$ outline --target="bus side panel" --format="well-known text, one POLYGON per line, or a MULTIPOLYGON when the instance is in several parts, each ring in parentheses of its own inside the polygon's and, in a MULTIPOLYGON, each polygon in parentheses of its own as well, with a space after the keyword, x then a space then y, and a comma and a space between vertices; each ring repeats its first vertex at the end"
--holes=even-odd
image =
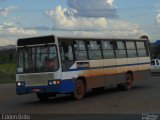
POLYGON ((127 62, 128 64, 128 59, 126 58, 122 58, 124 59, 117 59, 117 74, 124 73, 126 73, 128 71, 128 67, 127 62))
POLYGON ((128 71, 130 71, 134 72, 139 71, 139 69, 138 60, 140 59, 136 58, 128 58, 128 63, 129 67, 128 65, 128 71))
POLYGON ((116 63, 117 65, 116 59, 104 59, 104 76, 112 75, 117 73, 117 72, 116 63))
POLYGON ((91 77, 103 76, 104 75, 103 66, 103 60, 90 60, 89 63, 90 69, 90 73, 91 77))
POLYGON ((145 79, 149 77, 150 77, 150 57, 139 57, 139 72, 135 75, 138 75, 136 77, 138 78, 135 80, 140 80, 145 79))
POLYGON ((105 87, 107 87, 111 86, 116 83, 120 82, 119 79, 120 76, 117 75, 117 60, 115 59, 104 59, 104 69, 105 83, 105 87))
POLYGON ((150 70, 141 70, 143 71, 138 71, 134 72, 134 80, 145 80, 149 78, 150 78, 150 70))
POLYGON ((105 83, 104 85, 105 81, 105 80, 104 76, 100 76, 96 77, 90 77, 86 79, 87 85, 87 91, 89 91, 93 89, 94 88, 105 87, 105 83))
POLYGON ((139 61, 139 58, 138 57, 136 58, 128 58, 128 62, 129 68, 128 66, 128 71, 132 72, 133 76, 134 81, 135 80, 140 78, 138 78, 139 74, 138 76, 139 67, 139 63, 138 65, 139 61))
POLYGON ((144 70, 149 70, 150 68, 150 58, 148 57, 140 57, 139 60, 139 64, 142 64, 140 65, 139 66, 139 71, 144 70))
POLYGON ((124 83, 125 77, 128 70, 128 59, 126 58, 122 58, 124 59, 117 59, 117 80, 119 80, 115 83, 121 84, 119 83, 124 83))
POLYGON ((86 89, 96 88, 105 86, 104 85, 104 78, 102 76, 104 75, 103 68, 103 60, 90 60, 89 63, 90 71, 89 69, 90 77, 87 78, 87 86, 88 88, 86 89))

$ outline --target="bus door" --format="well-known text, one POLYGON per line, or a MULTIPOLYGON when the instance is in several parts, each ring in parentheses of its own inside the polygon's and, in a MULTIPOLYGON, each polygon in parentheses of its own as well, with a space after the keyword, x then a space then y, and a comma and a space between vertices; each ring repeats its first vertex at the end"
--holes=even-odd
POLYGON ((75 60, 73 52, 73 42, 70 40, 59 40, 59 46, 61 58, 61 62, 62 72, 63 70, 62 75, 62 79, 70 79, 75 76, 73 76, 74 74, 73 75, 74 70, 73 72, 72 66, 74 66, 75 62, 75 60))

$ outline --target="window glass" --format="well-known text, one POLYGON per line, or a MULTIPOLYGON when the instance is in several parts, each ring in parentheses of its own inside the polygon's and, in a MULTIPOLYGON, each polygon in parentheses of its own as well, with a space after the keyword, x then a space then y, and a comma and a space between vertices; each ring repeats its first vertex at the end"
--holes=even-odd
POLYGON ((109 51, 109 49, 113 50, 113 42, 111 41, 102 41, 102 49, 108 49, 109 51))
POLYGON ((88 58, 87 57, 87 53, 85 43, 85 41, 83 41, 77 40, 75 45, 74 46, 75 51, 76 59, 80 61, 81 60, 87 60, 88 58))
POLYGON ((64 46, 60 47, 61 57, 62 60, 73 60, 74 59, 73 56, 73 52, 72 45, 67 45, 69 46, 64 46))
POLYGON ((81 41, 77 40, 76 43, 76 47, 75 45, 76 50, 82 50, 86 51, 85 42, 86 41, 81 41))
POLYGON ((103 55, 104 59, 110 59, 115 58, 114 49, 113 50, 114 46, 113 48, 113 42, 111 41, 102 41, 102 47, 103 55))
POLYGON ((116 57, 119 58, 126 58, 127 57, 126 54, 125 45, 124 41, 117 41, 116 44, 117 48, 116 46, 116 57))
POLYGON ((115 58, 114 51, 115 50, 103 50, 103 53, 104 59, 110 59, 115 58))
POLYGON ((59 46, 61 58, 62 71, 68 71, 72 65, 73 65, 75 61, 74 52, 73 47, 74 49, 74 44, 73 40, 70 40, 62 39, 60 40, 59 41, 59 46))
POLYGON ((36 58, 36 70, 37 72, 48 71, 53 71, 57 69, 58 67, 58 60, 56 48, 55 46, 46 46, 42 47, 37 47, 36 58))
POLYGON ((144 42, 137 42, 137 49, 145 49, 145 45, 144 42))
POLYGON ((89 41, 88 50, 89 54, 89 58, 92 60, 102 59, 101 51, 100 47, 100 43, 99 45, 98 41, 89 41))
POLYGON ((137 57, 137 53, 135 45, 135 42, 131 41, 127 41, 129 42, 126 42, 127 53, 129 58, 133 57, 137 57))
POLYGON ((17 71, 18 73, 22 73, 25 72, 23 73, 38 72, 45 72, 54 71, 58 69, 58 64, 59 66, 58 62, 57 51, 55 46, 41 46, 37 47, 33 47, 23 48, 18 48, 18 59, 19 57, 18 62, 19 60, 18 64, 18 68, 17 71))
POLYGON ((125 45, 123 41, 117 41, 117 49, 125 49, 125 45))
POLYGON ((137 46, 138 56, 141 57, 146 57, 147 55, 147 48, 145 46, 145 42, 136 42, 137 46))
POLYGON ((143 57, 147 56, 146 50, 144 49, 138 49, 138 55, 139 57, 143 57))
POLYGON ((126 48, 129 49, 135 49, 135 43, 133 41, 129 41, 127 42, 126 43, 126 48))

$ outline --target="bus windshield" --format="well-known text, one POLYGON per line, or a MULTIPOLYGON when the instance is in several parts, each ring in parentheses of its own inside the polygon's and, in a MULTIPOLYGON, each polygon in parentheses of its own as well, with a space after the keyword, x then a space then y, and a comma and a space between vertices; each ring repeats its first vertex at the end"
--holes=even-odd
POLYGON ((55 45, 51 45, 47 46, 46 45, 44 46, 28 47, 18 48, 17 52, 18 52, 17 56, 18 60, 17 67, 17 73, 27 73, 44 72, 51 72, 56 71, 59 67, 58 59, 57 50, 55 45))

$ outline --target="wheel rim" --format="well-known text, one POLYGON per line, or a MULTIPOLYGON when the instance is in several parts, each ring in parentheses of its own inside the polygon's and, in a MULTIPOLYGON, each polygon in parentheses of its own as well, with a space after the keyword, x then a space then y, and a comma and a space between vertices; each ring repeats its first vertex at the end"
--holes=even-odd
POLYGON ((81 80, 77 80, 79 81, 76 81, 76 85, 74 93, 74 98, 78 100, 82 99, 85 93, 85 90, 83 82, 81 80))

